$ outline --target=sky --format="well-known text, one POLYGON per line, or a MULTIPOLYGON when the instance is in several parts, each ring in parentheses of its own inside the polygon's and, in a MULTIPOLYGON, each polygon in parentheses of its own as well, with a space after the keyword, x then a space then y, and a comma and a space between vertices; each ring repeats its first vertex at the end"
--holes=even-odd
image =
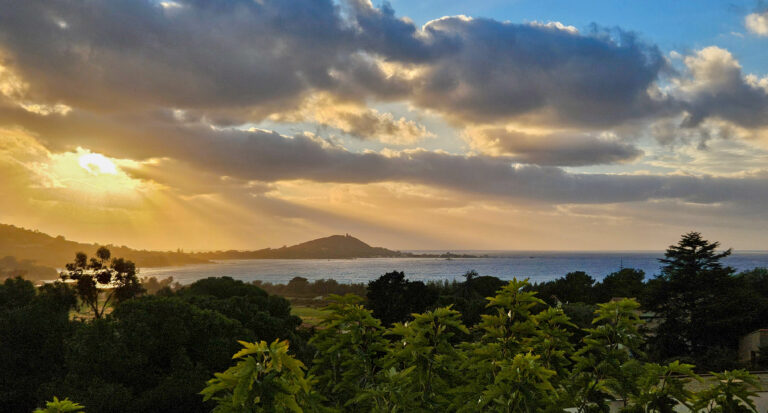
POLYGON ((759 1, 675 1, 436 0, 376 2, 365 0, 108 0, 0 1, 0 221, 72 239, 152 249, 216 250, 280 247, 327 235, 349 233, 371 244, 395 249, 558 250, 661 250, 692 230, 742 251, 768 248, 768 5, 759 1))

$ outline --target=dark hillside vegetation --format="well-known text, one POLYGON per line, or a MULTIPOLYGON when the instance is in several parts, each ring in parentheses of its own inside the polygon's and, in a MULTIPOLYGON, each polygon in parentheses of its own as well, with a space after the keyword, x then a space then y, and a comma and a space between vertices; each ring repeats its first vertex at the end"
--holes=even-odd
POLYGON ((55 395, 64 394, 86 406, 89 412, 209 412, 214 405, 203 403, 198 393, 213 372, 225 369, 238 347, 238 340, 261 340, 288 339, 292 344, 291 354, 308 362, 312 356, 306 343, 308 334, 299 330, 300 318, 291 315, 288 300, 267 293, 255 286, 226 278, 200 280, 174 293, 169 289, 162 290, 159 295, 145 295, 120 302, 102 318, 79 321, 72 320, 69 313, 78 305, 75 290, 64 283, 47 284, 37 289, 29 280, 9 279, 0 285, 0 412, 29 412, 55 395))
MULTIPOLYGON (((61 236, 54 237, 38 231, 30 230, 9 225, 0 224, 0 257, 13 257, 0 260, 0 278, 4 269, 8 270, 15 269, 24 272, 27 279, 56 279, 55 269, 60 267, 79 252, 85 252, 91 256, 101 246, 97 244, 80 243, 68 240, 61 236)), ((107 245, 113 254, 134 262, 140 267, 173 266, 208 262, 182 252, 138 250, 123 246, 107 245)))
POLYGON ((468 271, 462 281, 426 283, 408 280, 404 272, 389 272, 366 285, 343 286, 327 280, 312 283, 298 276, 285 286, 263 285, 299 298, 321 293, 325 307, 312 313, 318 322, 306 329, 292 312, 290 300, 230 277, 204 279, 187 286, 149 279, 138 285, 134 264, 101 248, 93 258, 78 253, 64 276, 77 282, 40 285, 20 278, 5 279, 0 288, 0 411, 25 412, 48 403, 51 408, 74 401, 95 412, 300 411, 314 412, 419 411, 561 412, 575 407, 579 412, 604 412, 611 404, 626 412, 668 412, 681 403, 699 411, 748 411, 760 383, 742 368, 766 369, 768 356, 760 354, 749 364, 741 364, 734 355, 738 337, 762 325, 768 314, 768 270, 759 268, 738 274, 719 263, 729 252, 691 232, 666 252, 664 272, 648 281, 640 270, 623 269, 598 282, 584 272, 572 272, 559 279, 535 285, 517 279, 510 282, 468 271), (97 311, 92 318, 74 318, 75 311, 84 307, 97 311), (365 291, 365 298, 355 294, 333 295, 347 290, 365 291), (107 277, 118 279, 118 284, 106 285, 107 277), (708 379, 701 376, 713 371, 722 371, 708 379), (701 328, 688 328, 681 319, 701 328))

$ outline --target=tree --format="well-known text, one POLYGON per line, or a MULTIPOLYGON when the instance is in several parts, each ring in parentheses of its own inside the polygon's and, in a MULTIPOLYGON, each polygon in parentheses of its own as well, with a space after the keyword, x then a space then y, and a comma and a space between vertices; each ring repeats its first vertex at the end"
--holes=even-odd
POLYGON ((75 290, 80 299, 91 311, 96 319, 102 318, 107 307, 114 302, 119 303, 145 292, 137 275, 137 270, 134 262, 120 258, 111 258, 111 254, 108 248, 100 247, 97 251, 95 256, 89 260, 86 254, 81 252, 77 253, 74 262, 66 264, 66 270, 59 275, 63 281, 72 280, 77 284, 75 290), (105 297, 100 301, 101 296, 105 297))
POLYGON ((753 294, 740 287, 735 278, 733 268, 723 265, 720 261, 731 254, 730 249, 718 253, 719 243, 706 241, 698 232, 691 232, 682 236, 677 245, 670 246, 660 261, 663 265, 661 274, 649 282, 646 300, 650 310, 655 311, 662 321, 650 343, 656 359, 663 360, 680 359, 693 362, 704 368, 711 368, 712 353, 718 348, 735 348, 738 338, 745 333, 753 323, 750 306, 758 305, 753 294))
POLYGON ((619 271, 609 274, 599 283, 595 285, 596 293, 596 301, 605 302, 613 298, 635 298, 639 300, 643 297, 645 289, 644 279, 645 275, 644 271, 631 268, 624 268, 619 271))
POLYGON ((593 289, 595 281, 592 277, 582 271, 569 272, 565 277, 550 281, 526 287, 529 290, 534 290, 539 292, 542 298, 549 303, 554 305, 557 301, 564 303, 572 303, 579 302, 593 304, 597 302, 593 289))
POLYGON ((124 302, 106 317, 76 324, 76 330, 66 341, 65 355, 66 375, 52 390, 51 394, 65 394, 84 404, 92 411, 189 412, 207 412, 212 408, 212 403, 201 403, 198 393, 213 373, 225 369, 230 363, 232 354, 239 348, 237 340, 254 340, 253 333, 243 328, 240 323, 217 312, 199 308, 177 297, 146 296, 124 302))
POLYGON ((394 271, 383 275, 374 281, 369 282, 367 295, 368 301, 367 306, 373 311, 373 315, 381 320, 384 325, 389 326, 396 322, 404 322, 409 318, 410 314, 423 312, 435 304, 437 300, 437 293, 420 281, 413 282, 406 279, 403 272, 394 271))
POLYGON ((567 341, 567 334, 562 329, 570 323, 561 311, 543 312, 536 314, 536 310, 544 306, 544 302, 536 297, 536 292, 527 291, 528 281, 514 279, 487 300, 491 314, 483 314, 481 322, 476 326, 482 333, 480 341, 469 347, 470 351, 464 366, 470 378, 467 384, 459 388, 457 402, 463 411, 475 411, 479 408, 490 411, 520 412, 539 411, 557 407, 560 397, 558 388, 554 385, 559 369, 568 363, 571 348, 567 341), (552 349, 552 343, 557 343, 558 349, 552 349))
MULTIPOLYGON (((376 377, 381 368, 378 361, 386 351, 387 343, 383 335, 384 331, 380 321, 372 316, 371 311, 360 305, 362 298, 350 294, 343 296, 331 295, 329 305, 324 308, 326 312, 319 329, 310 342, 317 350, 311 371, 318 379, 320 393, 333 404, 340 407, 360 393, 373 388, 376 383, 376 377)), ((360 410, 370 410, 371 406, 361 405, 360 410)), ((356 405, 365 400, 360 400, 352 403, 356 405)))
POLYGON ((480 276, 473 270, 464 274, 465 281, 459 284, 452 296, 446 297, 441 297, 441 305, 445 306, 451 304, 455 309, 461 313, 464 324, 468 326, 474 325, 480 322, 482 314, 487 313, 486 298, 496 295, 496 292, 508 283, 495 277, 487 276, 480 276))
POLYGON ((634 390, 633 385, 642 369, 638 357, 643 354, 639 351, 643 344, 643 337, 640 331, 641 321, 638 315, 639 304, 635 300, 624 299, 598 305, 593 322, 594 327, 586 330, 587 334, 583 340, 584 344, 574 355, 575 364, 569 392, 578 412, 586 412, 607 411, 607 401, 614 398, 627 400, 634 390))
POLYGON ((289 301, 282 297, 269 294, 257 286, 227 277, 211 278, 196 281, 196 282, 179 290, 175 295, 200 308, 215 311, 227 317, 238 321, 246 328, 252 331, 257 339, 270 342, 279 339, 289 340, 291 344, 291 351, 304 362, 310 362, 312 355, 306 344, 307 337, 303 337, 298 329, 302 322, 301 318, 291 315, 291 306, 289 301))
POLYGON ((64 344, 73 329, 68 316, 70 309, 75 307, 76 299, 70 288, 62 283, 52 283, 36 289, 30 281, 18 278, 5 280, 0 286, 0 402, 0 411, 27 412, 38 406, 40 401, 50 397, 45 390, 46 384, 63 376, 67 370, 64 361, 65 348, 64 344))
POLYGON ((390 362, 383 362, 388 367, 394 366, 400 370, 414 367, 409 377, 413 389, 420 395, 419 404, 433 411, 450 406, 451 402, 449 395, 452 385, 459 380, 460 371, 457 367, 462 362, 462 354, 457 347, 456 336, 468 335, 469 331, 461 322, 461 314, 449 307, 442 307, 435 310, 414 315, 414 320, 404 323, 396 323, 387 334, 397 339, 388 354, 390 362))
MULTIPOLYGON (((706 240, 697 232, 690 232, 683 235, 677 245, 672 245, 666 250, 665 257, 658 260, 664 265, 662 269, 662 276, 670 281, 675 280, 699 281, 696 276, 706 272, 720 271, 725 269, 719 261, 732 253, 732 248, 718 253, 716 249, 720 246, 719 242, 710 242, 706 240)), ((727 272, 733 272, 731 268, 727 268, 727 272)))
POLYGON ((567 273, 565 277, 556 281, 556 294, 561 301, 568 302, 578 302, 593 303, 595 302, 592 291, 595 280, 585 272, 581 271, 567 273))

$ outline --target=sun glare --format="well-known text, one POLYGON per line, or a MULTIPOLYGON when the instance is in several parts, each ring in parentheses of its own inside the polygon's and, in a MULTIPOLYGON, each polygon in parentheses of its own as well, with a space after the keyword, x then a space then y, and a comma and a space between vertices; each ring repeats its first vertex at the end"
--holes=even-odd
POLYGON ((106 157, 100 154, 88 153, 79 157, 79 165, 90 173, 95 175, 102 174, 107 174, 116 175, 118 172, 116 165, 106 157))
POLYGON ((123 201, 132 201, 128 199, 138 194, 135 190, 143 188, 140 180, 135 179, 123 170, 125 165, 136 167, 135 163, 129 160, 112 158, 80 148, 75 151, 51 154, 47 162, 37 164, 33 166, 39 177, 41 186, 59 188, 62 195, 67 194, 74 196, 88 196, 89 202, 98 203, 100 198, 114 202, 119 199, 123 201))

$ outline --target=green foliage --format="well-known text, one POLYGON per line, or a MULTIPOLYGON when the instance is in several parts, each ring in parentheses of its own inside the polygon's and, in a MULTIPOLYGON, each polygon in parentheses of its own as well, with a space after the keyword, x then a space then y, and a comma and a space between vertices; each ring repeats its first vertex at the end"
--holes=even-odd
POLYGON ((678 405, 692 408, 691 398, 693 393, 685 389, 685 385, 692 378, 700 380, 693 372, 693 366, 675 361, 667 365, 661 365, 650 363, 643 365, 641 375, 635 379, 633 391, 628 395, 627 406, 623 408, 621 412, 636 413, 649 413, 653 412, 662 413, 673 413, 678 405))
POLYGON ((384 330, 379 320, 373 317, 371 311, 360 305, 362 298, 350 294, 343 296, 332 295, 321 324, 311 343, 316 349, 316 355, 310 372, 318 378, 318 388, 321 394, 339 408, 348 402, 352 404, 366 402, 365 398, 351 402, 356 395, 370 389, 376 384, 376 376, 380 369, 378 359, 386 352, 387 342, 383 336, 384 330))
POLYGON ((483 333, 479 342, 465 346, 470 352, 465 367, 472 372, 470 381, 460 389, 458 401, 462 411, 473 411, 478 408, 494 411, 534 411, 557 405, 560 396, 556 386, 560 379, 557 374, 562 373, 564 379, 572 347, 568 341, 569 334, 566 328, 572 325, 561 310, 550 308, 537 314, 533 312, 544 305, 543 301, 537 298, 535 292, 526 291, 527 280, 520 281, 515 279, 502 288, 495 297, 488 297, 488 305, 493 314, 483 316, 478 328, 483 333))
POLYGON ((396 323, 387 334, 396 338, 384 363, 388 367, 395 366, 399 371, 414 367, 408 376, 413 390, 419 393, 419 406, 431 410, 448 407, 451 401, 448 397, 453 384, 459 380, 460 370, 456 367, 462 363, 463 355, 456 346, 458 336, 469 334, 469 330, 462 324, 460 313, 447 307, 420 314, 414 314, 412 322, 396 323))
POLYGON ((463 275, 465 281, 451 286, 439 286, 441 291, 440 304, 442 306, 452 305, 453 308, 461 313, 464 324, 468 326, 472 326, 480 322, 483 314, 489 314, 486 297, 494 296, 498 290, 505 286, 508 283, 495 277, 487 276, 479 276, 477 272, 473 271, 469 271, 463 275))
POLYGON ((492 383, 487 386, 477 403, 477 407, 494 411, 515 412, 523 413, 543 410, 557 401, 557 391, 551 383, 551 379, 557 372, 545 368, 539 360, 540 356, 529 353, 517 354, 510 360, 501 363, 492 383))
POLYGON ((593 295, 597 302, 605 302, 615 298, 621 297, 642 300, 645 294, 645 285, 644 283, 645 275, 644 271, 630 268, 624 268, 619 271, 610 274, 604 277, 603 280, 595 285, 595 291, 593 295))
MULTIPOLYGON (((413 389, 412 384, 411 375, 416 366, 412 366, 402 370, 398 370, 394 367, 383 370, 377 375, 377 380, 370 386, 363 391, 355 395, 345 406, 367 406, 367 408, 360 411, 367 411, 379 413, 391 413, 417 411, 419 393, 413 389)), ((357 411, 353 409, 348 409, 344 411, 357 411)))
POLYGON ((688 278, 689 281, 697 281, 695 278, 699 273, 707 271, 718 271, 724 269, 719 260, 730 255, 732 251, 731 248, 722 252, 716 252, 719 246, 719 242, 711 242, 704 240, 700 233, 696 232, 690 232, 683 235, 678 244, 670 246, 666 251, 665 258, 659 260, 664 266, 662 272, 665 277, 671 279, 679 278, 684 279, 688 278))
POLYGON ((598 305, 593 322, 594 327, 586 330, 587 334, 583 340, 584 344, 573 356, 575 363, 572 383, 569 390, 570 396, 580 412, 606 411, 609 399, 618 398, 626 400, 632 390, 631 383, 636 379, 638 372, 637 356, 641 355, 640 349, 644 341, 639 329, 641 322, 638 315, 639 304, 635 300, 625 299, 598 305))
POLYGON ((81 412, 85 407, 77 403, 71 401, 67 398, 60 400, 55 396, 54 396, 52 401, 46 402, 45 408, 40 408, 36 409, 33 413, 58 413, 77 412, 81 412))
POLYGON ((757 412, 757 409, 753 400, 752 400, 757 394, 756 390, 760 390, 761 388, 758 378, 743 370, 735 370, 733 371, 725 371, 721 373, 712 373, 716 381, 715 386, 698 394, 696 398, 695 408, 699 411, 725 413, 757 412))
POLYGON ((0 309, 7 310, 22 307, 31 303, 34 299, 36 295, 36 291, 34 286, 31 282, 19 277, 6 279, 0 287, 0 309))
POLYGON ((326 297, 332 294, 338 295, 351 294, 355 294, 359 296, 365 296, 366 292, 366 284, 362 283, 344 284, 340 283, 333 279, 321 279, 310 281, 303 277, 293 277, 287 284, 271 283, 258 280, 252 283, 269 293, 289 298, 295 303, 297 299, 302 299, 305 301, 311 300, 317 297, 326 297))
POLYGON ((213 399, 218 403, 213 412, 291 412, 300 413, 311 404, 311 394, 310 383, 304 374, 304 365, 289 355, 287 341, 275 341, 269 344, 263 340, 257 343, 239 342, 244 348, 234 355, 232 359, 239 359, 236 364, 222 373, 216 373, 214 378, 208 381, 207 386, 201 393, 205 400, 213 399))
POLYGON ((272 342, 276 339, 288 339, 292 344, 291 349, 302 361, 307 362, 311 360, 312 354, 306 343, 305 339, 297 330, 302 322, 301 318, 291 315, 291 309, 290 302, 282 297, 270 295, 257 286, 227 277, 206 278, 180 289, 175 295, 197 307, 217 312, 231 319, 239 321, 245 328, 253 332, 255 339, 272 342))
POLYGON ((732 411, 739 406, 750 406, 755 381, 739 372, 727 372, 719 376, 721 383, 699 394, 693 394, 686 385, 692 380, 701 380, 693 371, 693 366, 675 361, 666 365, 644 362, 641 350, 644 344, 638 302, 630 299, 617 300, 599 305, 579 347, 575 348, 571 340, 572 332, 577 329, 561 309, 548 307, 527 288, 527 281, 514 280, 487 300, 490 311, 472 331, 463 325, 460 313, 447 306, 412 316, 412 320, 385 329, 370 311, 360 305, 362 298, 353 295, 333 296, 325 310, 324 320, 312 341, 317 350, 311 371, 313 379, 304 378, 303 366, 288 355, 287 345, 245 344, 247 349, 235 355, 239 360, 235 366, 211 380, 203 395, 219 402, 218 411, 293 411, 297 408, 331 411, 412 412, 452 411, 467 412, 562 412, 570 408, 580 412, 608 412, 611 404, 618 402, 622 412, 671 412, 679 406, 693 407, 695 403, 710 411, 732 411), (270 359, 285 356, 294 368, 276 369, 270 359))
POLYGON ((104 319, 79 324, 73 336, 68 340, 66 357, 67 375, 55 388, 56 393, 69 395, 81 401, 95 411, 140 411, 149 412, 182 411, 186 412, 205 411, 207 406, 201 404, 197 393, 213 372, 223 369, 229 364, 230 356, 237 348, 236 339, 252 339, 253 335, 238 322, 213 311, 201 309, 178 298, 148 296, 128 301, 115 308, 114 312, 104 319))
MULTIPOLYGON (((433 411, 544 412, 607 412, 610 406, 625 412, 670 412, 679 405, 709 412, 754 411, 754 399, 759 382, 740 369, 717 374, 708 388, 694 395, 688 382, 700 379, 687 361, 694 357, 709 366, 727 366, 734 358, 732 340, 761 319, 768 309, 761 291, 768 290, 768 272, 757 270, 736 275, 717 261, 725 255, 695 234, 687 234, 678 246, 669 250, 664 274, 643 285, 641 271, 621 270, 597 284, 585 273, 573 273, 547 286, 567 286, 566 303, 549 306, 526 280, 507 282, 469 272, 463 282, 422 284, 406 281, 403 273, 389 273, 371 284, 366 307, 359 295, 330 296, 311 342, 284 298, 272 296, 257 286, 228 278, 206 279, 174 291, 165 288, 163 295, 127 299, 133 293, 113 295, 114 311, 87 321, 70 321, 68 313, 83 295, 78 282, 73 288, 61 282, 38 287, 18 278, 0 284, 0 411, 30 411, 57 394, 66 394, 94 411, 184 412, 227 411, 429 412, 433 411), (652 362, 646 362, 644 333, 639 304, 631 298, 593 305, 599 299, 621 295, 638 296, 667 318, 652 340, 652 362), (678 354, 682 361, 665 359, 678 354), (741 306, 754 311, 746 316, 741 306)), ((107 272, 131 273, 132 264, 111 258, 107 251, 100 251, 93 260, 80 254, 67 270, 96 283, 107 272)), ((297 290, 310 291, 309 283, 298 279, 292 284, 297 290)), ((47 407, 64 406, 70 401, 54 399, 47 407)))
POLYGON ((596 303, 595 298, 596 293, 594 288, 595 280, 583 271, 569 272, 565 277, 529 287, 529 290, 535 290, 539 292, 541 296, 551 304, 555 304, 559 302, 567 303, 576 302, 596 303))
POLYGON ((484 333, 483 340, 494 351, 494 358, 498 360, 512 357, 513 355, 524 351, 528 341, 536 335, 536 324, 532 316, 532 310, 539 305, 544 305, 544 302, 536 297, 536 293, 522 290, 527 284, 527 280, 519 281, 515 279, 503 287, 495 297, 489 297, 487 306, 495 310, 495 315, 482 315, 482 321, 478 326, 484 333))

